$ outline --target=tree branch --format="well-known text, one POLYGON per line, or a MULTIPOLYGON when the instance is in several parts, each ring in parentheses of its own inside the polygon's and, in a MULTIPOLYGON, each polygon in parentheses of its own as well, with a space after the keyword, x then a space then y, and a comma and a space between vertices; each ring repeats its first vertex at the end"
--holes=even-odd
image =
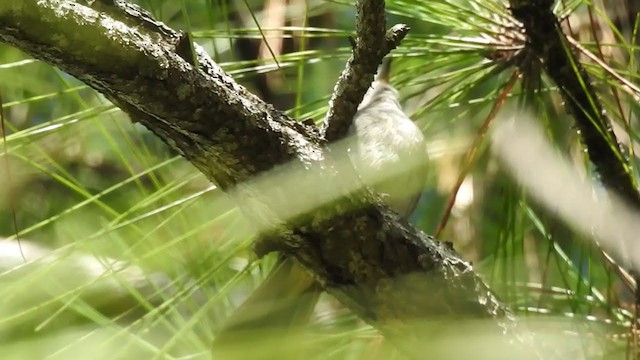
MULTIPOLYGON (((628 164, 628 159, 620 146, 609 119, 592 85, 592 81, 564 33, 559 21, 552 10, 553 0, 510 0, 511 11, 515 18, 523 24, 528 41, 527 47, 542 63, 547 74, 558 86, 566 107, 575 119, 580 137, 586 148, 588 156, 602 182, 635 209, 640 210, 640 196, 635 179, 628 164)), ((633 288, 636 308, 640 307, 640 286, 633 288)), ((640 274, 634 269, 630 269, 635 283, 640 284, 640 274)), ((606 261, 611 261, 611 257, 601 249, 606 261)), ((620 275, 624 274, 620 268, 620 275)), ((621 276, 624 282, 625 277, 621 276)))
POLYGON ((399 24, 386 31, 386 20, 384 0, 362 0, 356 2, 356 32, 357 36, 351 57, 336 84, 329 105, 329 109, 325 117, 322 133, 329 142, 342 138, 346 135, 359 105, 372 82, 375 74, 383 58, 401 42, 410 29, 407 25, 399 24))
MULTIPOLYGON (((322 139, 315 129, 296 122, 249 92, 222 71, 200 48, 196 47, 200 68, 195 68, 178 54, 172 39, 180 39, 180 34, 165 29, 166 34, 159 34, 151 27, 131 26, 106 13, 66 0, 4 0, 0 5, 0 40, 13 45, 68 72, 104 94, 116 104, 178 151, 210 179, 237 199, 251 200, 237 203, 258 224, 277 229, 278 241, 328 290, 363 319, 396 339, 424 341, 414 327, 416 321, 440 319, 446 316, 484 318, 488 324, 482 331, 513 335, 516 326, 507 309, 501 304, 472 268, 447 246, 417 231, 392 211, 375 204, 367 204, 349 188, 352 184, 325 155, 322 139), (299 197, 316 196, 315 188, 303 185, 317 183, 317 178, 335 183, 345 200, 325 203, 295 221, 279 215, 279 211, 292 201, 292 189, 278 183, 266 194, 255 186, 266 172, 279 174, 285 163, 297 169, 302 179, 295 191, 299 197)), ((377 49, 375 60, 353 74, 371 74, 388 47, 377 49)), ((377 1, 378 7, 371 10, 380 25, 381 1, 377 1)), ((358 90, 364 90, 372 78, 358 80, 358 90)), ((365 60, 354 56, 354 70, 365 60)), ((367 8, 361 8, 359 17, 368 14, 367 8)), ((378 26, 376 34, 384 34, 383 26, 378 26)), ((378 43, 361 45, 370 48, 378 43)))
POLYGON ((567 108, 574 117, 589 156, 604 184, 612 189, 635 208, 640 208, 640 196, 625 157, 611 126, 611 122, 606 113, 592 85, 591 80, 563 32, 559 22, 552 10, 553 0, 510 0, 511 9, 513 16, 523 24, 528 41, 527 50, 532 52, 542 63, 547 74, 558 86, 567 108))

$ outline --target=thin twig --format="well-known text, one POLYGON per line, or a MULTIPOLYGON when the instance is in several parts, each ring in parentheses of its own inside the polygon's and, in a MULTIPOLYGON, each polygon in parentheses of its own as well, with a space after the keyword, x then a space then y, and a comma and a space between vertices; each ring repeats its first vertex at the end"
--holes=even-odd
POLYGON ((621 85, 621 89, 630 96, 637 102, 640 102, 640 88, 636 85, 616 72, 616 71, 600 58, 581 45, 578 41, 568 35, 567 38, 568 42, 582 53, 601 67, 608 73, 616 79, 621 85))
POLYGON ((497 113, 504 103, 509 93, 521 75, 519 71, 515 71, 496 100, 493 107, 480 128, 477 133, 473 143, 469 148, 465 157, 465 163, 463 169, 459 174, 451 194, 449 197, 446 209, 438 225, 435 235, 436 239, 440 236, 447 224, 459 190, 464 180, 468 174, 477 156, 478 150, 497 113))

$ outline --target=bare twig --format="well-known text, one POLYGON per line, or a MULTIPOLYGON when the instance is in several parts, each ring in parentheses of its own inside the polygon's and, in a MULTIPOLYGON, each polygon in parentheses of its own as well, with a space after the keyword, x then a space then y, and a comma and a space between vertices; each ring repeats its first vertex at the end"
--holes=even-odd
POLYGON ((510 79, 504 87, 485 120, 477 132, 472 145, 468 149, 464 159, 464 166, 459 174, 448 200, 445 210, 436 230, 435 237, 439 237, 444 230, 447 224, 461 186, 474 164, 480 147, 490 127, 498 112, 502 107, 504 103, 516 82, 520 77, 519 71, 514 71, 510 79))

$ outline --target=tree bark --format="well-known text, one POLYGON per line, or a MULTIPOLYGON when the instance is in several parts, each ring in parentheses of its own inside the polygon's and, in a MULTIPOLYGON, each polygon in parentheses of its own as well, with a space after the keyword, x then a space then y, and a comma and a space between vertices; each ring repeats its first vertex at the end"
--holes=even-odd
MULTIPOLYGON (((135 6, 116 0, 111 6, 96 2, 93 8, 69 0, 3 0, 0 4, 0 39, 75 76, 100 92, 181 154, 211 180, 238 201, 240 207, 272 241, 271 245, 293 257, 327 290, 366 321, 404 344, 411 340, 422 342, 416 324, 450 318, 481 318, 487 320, 485 331, 503 335, 511 341, 518 332, 514 319, 470 266, 448 246, 420 232, 384 206, 366 190, 353 190, 358 178, 352 172, 336 165, 336 159, 344 156, 344 147, 328 148, 320 129, 295 121, 250 93, 222 71, 201 48, 196 46, 197 62, 189 58, 190 52, 181 51, 184 37, 158 22, 135 6), (282 215, 296 200, 290 196, 317 198, 318 179, 335 187, 337 195, 300 214, 282 215), (295 182, 263 182, 270 176, 287 176, 291 172, 298 174, 295 182)), ((363 80, 348 76, 346 82, 359 82, 347 101, 351 105, 346 114, 347 122, 372 79, 376 68, 370 64, 362 72, 371 74, 363 80)), ((362 9, 384 10, 383 0, 359 1, 362 9)), ((373 63, 377 64, 392 47, 378 42, 381 51, 375 50, 373 63)), ((363 24, 356 44, 369 44, 363 34, 368 29, 363 24)), ((339 138, 344 126, 344 122, 334 132, 329 138, 339 138)), ((370 16, 385 19, 383 14, 359 14, 361 19, 370 16)), ((337 90, 333 103, 340 102, 341 93, 337 90)), ((378 29, 373 34, 378 37, 385 34, 378 29)))

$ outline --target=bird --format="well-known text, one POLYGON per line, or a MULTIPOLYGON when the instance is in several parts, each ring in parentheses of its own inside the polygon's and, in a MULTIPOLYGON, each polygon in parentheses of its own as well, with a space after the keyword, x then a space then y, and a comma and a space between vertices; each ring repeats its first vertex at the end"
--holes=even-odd
POLYGON ((424 135, 420 129, 404 112, 399 102, 398 92, 389 82, 390 58, 386 58, 379 70, 377 78, 365 95, 354 117, 349 133, 355 143, 348 153, 354 168, 364 184, 372 188, 382 199, 384 203, 403 217, 408 218, 416 207, 428 175, 428 159, 424 135))
MULTIPOLYGON (((402 110, 397 90, 389 83, 390 59, 385 58, 378 71, 378 75, 361 101, 348 132, 352 141, 348 149, 348 156, 362 184, 374 190, 386 205, 405 218, 409 217, 416 207, 426 181, 428 160, 425 138, 420 129, 402 110)), ((282 331, 293 331, 308 322, 322 289, 311 276, 289 257, 281 255, 276 265, 260 286, 232 314, 214 340, 212 353, 216 354, 216 347, 234 346, 234 341, 239 341, 253 330, 260 329, 262 335, 271 332, 283 336, 282 331)))

